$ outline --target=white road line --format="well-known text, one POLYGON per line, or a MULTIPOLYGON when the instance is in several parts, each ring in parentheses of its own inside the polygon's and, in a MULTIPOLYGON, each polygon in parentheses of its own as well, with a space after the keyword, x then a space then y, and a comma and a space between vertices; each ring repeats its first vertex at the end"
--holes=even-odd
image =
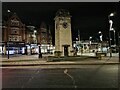
POLYGON ((71 78, 73 82, 74 88, 77 88, 77 86, 76 86, 74 77, 73 77, 69 74, 68 73, 68 69, 66 69, 64 70, 64 74, 65 74, 71 78))
POLYGON ((23 88, 25 88, 23 87, 29 83, 34 79, 35 75, 39 73, 39 71, 37 71, 32 77, 28 79, 27 83, 23 84, 22 87, 23 88))

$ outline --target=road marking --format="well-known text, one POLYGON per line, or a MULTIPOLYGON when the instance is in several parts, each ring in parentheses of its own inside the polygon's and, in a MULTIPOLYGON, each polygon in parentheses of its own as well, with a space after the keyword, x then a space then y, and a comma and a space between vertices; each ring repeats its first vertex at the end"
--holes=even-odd
POLYGON ((77 86, 76 86, 74 77, 73 77, 69 74, 68 73, 68 69, 66 69, 64 70, 64 74, 65 74, 71 78, 73 82, 74 88, 77 88, 77 86))
POLYGON ((23 89, 24 87, 25 86, 33 80, 36 74, 39 74, 39 69, 32 77, 28 79, 27 83, 23 84, 22 87, 23 89))

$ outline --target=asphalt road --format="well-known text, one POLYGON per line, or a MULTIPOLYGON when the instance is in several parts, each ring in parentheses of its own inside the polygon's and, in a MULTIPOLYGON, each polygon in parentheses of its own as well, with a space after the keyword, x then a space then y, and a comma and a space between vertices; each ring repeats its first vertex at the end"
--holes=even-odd
POLYGON ((35 66, 27 68, 20 67, 18 68, 8 68, 2 69, 2 88, 118 88, 118 74, 119 76, 118 71, 119 69, 118 65, 51 65, 49 66, 44 66, 44 68, 40 66, 35 66))

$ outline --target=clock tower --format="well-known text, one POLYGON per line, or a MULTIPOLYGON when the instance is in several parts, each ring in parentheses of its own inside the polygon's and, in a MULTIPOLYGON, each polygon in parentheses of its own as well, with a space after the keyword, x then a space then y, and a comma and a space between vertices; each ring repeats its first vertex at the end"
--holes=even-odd
POLYGON ((71 27, 71 18, 70 14, 67 10, 61 9, 57 11, 55 19, 55 51, 59 51, 62 52, 62 56, 70 56, 71 54, 71 52, 70 52, 72 49, 72 42, 71 27))

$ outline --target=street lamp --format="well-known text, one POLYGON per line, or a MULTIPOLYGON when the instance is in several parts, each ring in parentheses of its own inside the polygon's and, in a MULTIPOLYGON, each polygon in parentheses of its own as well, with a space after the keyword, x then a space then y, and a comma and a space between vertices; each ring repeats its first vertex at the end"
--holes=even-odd
POLYGON ((97 32, 100 34, 101 34, 101 31, 97 32))
POLYGON ((34 30, 34 34, 38 31, 34 30))
POLYGON ((114 44, 116 47, 116 40, 115 33, 115 29, 113 30, 114 34, 114 44))
POLYGON ((99 36, 100 38, 101 43, 103 41, 102 36, 103 36, 101 31, 97 32, 101 35, 99 36))
MULTIPOLYGON (((111 28, 110 31, 113 31, 114 35, 114 46, 116 46, 116 40, 115 33, 115 29, 113 28, 111 28)), ((111 38, 111 40, 112 40, 112 39, 111 38)))
POLYGON ((111 39, 112 41, 111 37, 111 33, 110 32, 113 28, 112 29, 113 22, 114 21, 110 20, 110 17, 114 16, 114 13, 110 13, 112 14, 108 15, 108 19, 110 24, 109 33, 109 40, 110 52, 110 57, 112 57, 111 44, 111 39))
MULTIPOLYGON (((8 35, 8 40, 7 44, 8 50, 8 60, 9 58, 9 37, 8 35)), ((7 9, 8 15, 9 18, 9 13, 12 11, 8 10, 7 9)))
POLYGON ((91 41, 92 37, 90 35, 89 40, 89 54, 90 52, 91 44, 92 42, 91 41))
POLYGON ((113 28, 112 27, 110 31, 113 31, 114 33, 114 45, 116 45, 115 33, 115 29, 113 28))
POLYGON ((91 41, 92 37, 90 35, 89 40, 90 42, 89 43, 91 44, 91 41))
POLYGON ((100 43, 100 48, 101 50, 99 51, 102 51, 102 45, 103 47, 102 42, 103 41, 102 36, 103 36, 101 31, 97 32, 99 33, 99 38, 100 40, 99 45, 100 43))
POLYGON ((112 13, 108 16, 114 16, 114 13, 112 13))
POLYGON ((9 10, 7 10, 7 12, 12 12, 9 10))
POLYGON ((119 63, 120 61, 120 31, 118 34, 118 44, 119 56, 119 63))

